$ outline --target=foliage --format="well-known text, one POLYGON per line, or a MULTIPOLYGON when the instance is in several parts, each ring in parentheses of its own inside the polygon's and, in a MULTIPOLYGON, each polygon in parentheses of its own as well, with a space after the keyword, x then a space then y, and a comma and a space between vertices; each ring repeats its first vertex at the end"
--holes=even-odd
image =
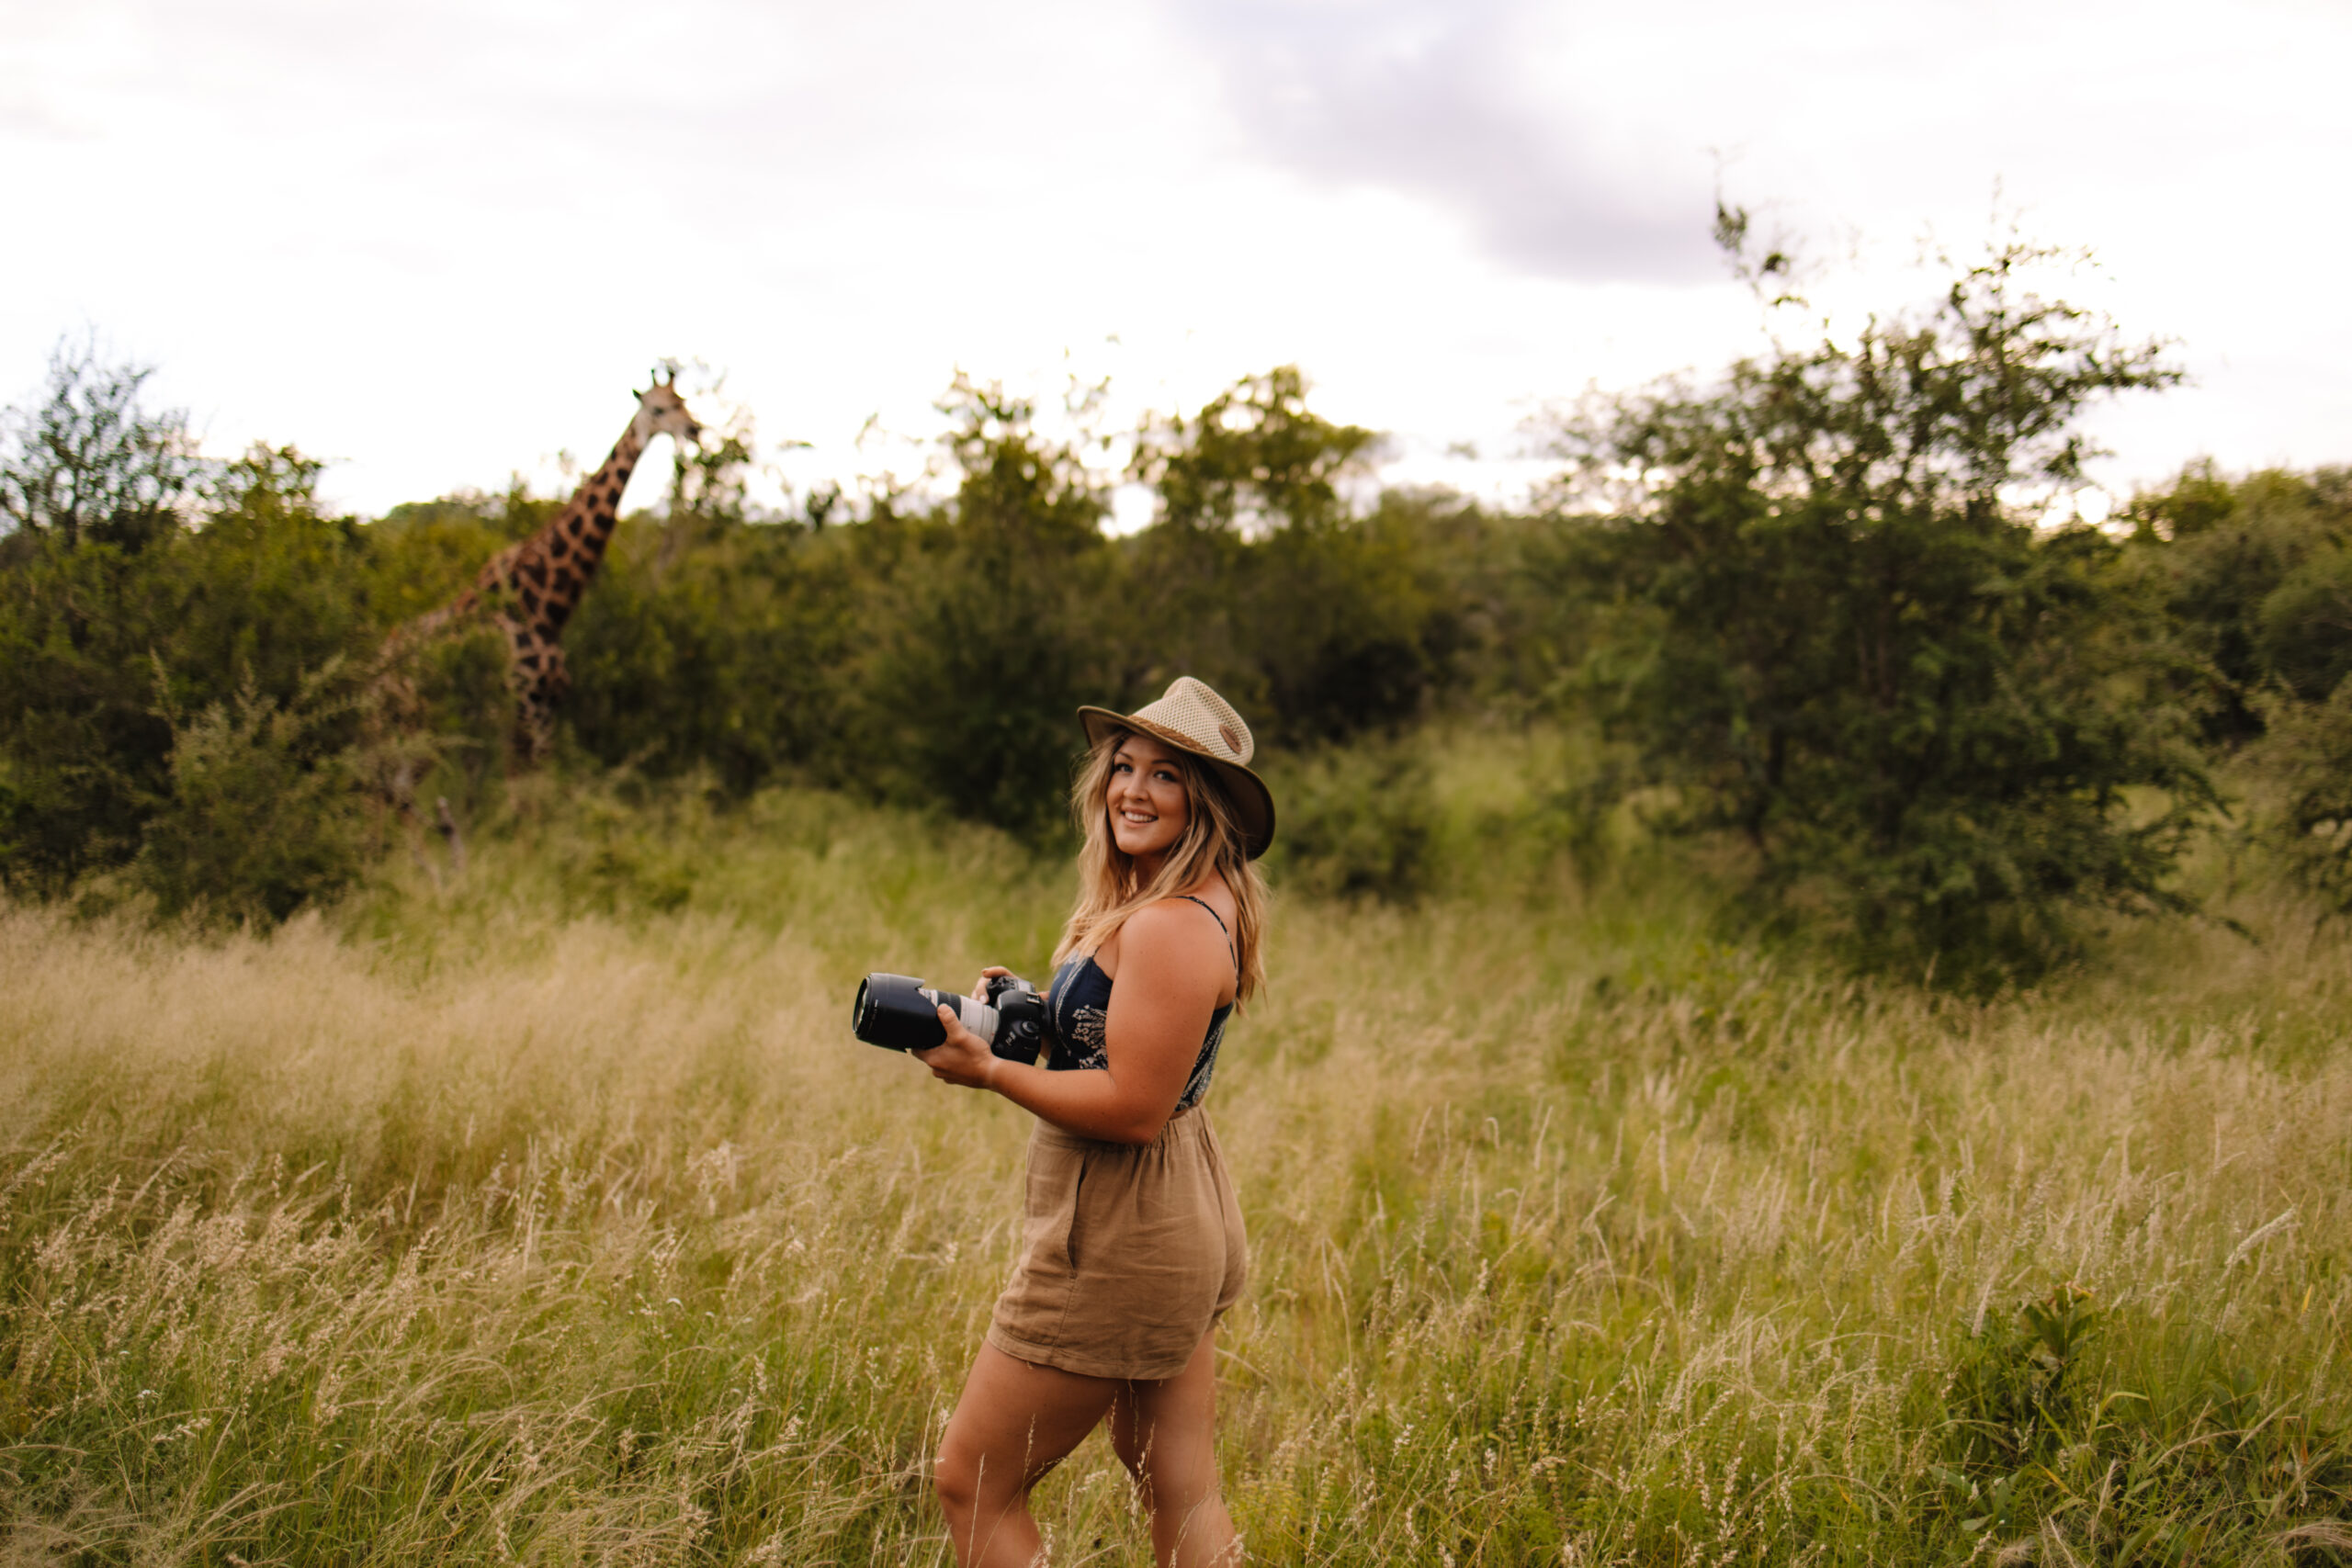
POLYGON ((2324 701, 2352 668, 2352 470, 2322 468, 2305 476, 2269 469, 2231 481, 2207 462, 2189 466, 2168 489, 2136 496, 2125 517, 2136 526, 2135 547, 2152 559, 2166 581, 2171 614, 2188 645, 2211 664, 2222 685, 2206 728, 2214 739, 2235 744, 2261 733, 2261 692, 2275 686, 2305 702, 2324 701))
POLYGON ((262 447, 198 475, 177 415, 150 415, 136 401, 144 371, 109 368, 61 350, 42 411, 17 424, 1 466, 9 493, 26 502, 16 531, 0 541, 0 882, 14 889, 54 895, 90 874, 128 865, 175 786, 173 714, 226 713, 241 702, 299 707, 320 672, 374 644, 361 537, 352 521, 324 515, 314 495, 319 466, 292 448, 262 447))
POLYGON ((574 685, 563 713, 571 733, 586 755, 607 766, 628 765, 664 776, 706 767, 737 795, 779 776, 833 775, 853 687, 850 670, 868 646, 860 630, 865 593, 854 550, 839 538, 813 537, 794 527, 722 520, 699 524, 700 541, 662 566, 678 521, 625 520, 608 549, 604 570, 567 629, 566 647, 574 685))
POLYGON ((1736 829, 1758 857, 1758 888, 1781 912, 1830 916, 1866 961, 1957 966, 1984 976, 2030 972, 2069 950, 2082 908, 2183 908, 2167 879, 2191 826, 2217 803, 2177 695, 2182 672, 2156 606, 2119 565, 2119 546, 2086 527, 2038 530, 2018 487, 2073 483, 2087 453, 2074 417, 2094 399, 2173 381, 2154 347, 2120 344, 2110 327, 2030 290, 2028 272, 2048 254, 2012 245, 1968 270, 1925 315, 1873 321, 1857 334, 1737 363, 1715 387, 1668 385, 1600 406, 1566 432, 1588 483, 1631 486, 1625 513, 1590 523, 1579 543, 1607 618, 1587 673, 1616 728, 1641 744, 1652 777, 1679 792, 1673 826, 1736 829), (2126 791, 2161 791, 2154 815, 2134 818, 2126 791))
POLYGON ((2126 516, 2135 525, 2133 548, 2165 593, 2177 637, 2210 667, 2217 696, 2205 727, 2212 740, 2242 754, 2252 786, 2246 826, 2293 877, 2337 912, 2352 912, 2352 469, 2323 468, 2305 475, 2268 469, 2233 479, 2205 462, 2190 465, 2168 488, 2136 496, 2126 516))
POLYGON ((431 502, 400 504, 365 527, 369 547, 369 591, 381 622, 391 626, 443 604, 474 582, 483 566, 496 551, 527 536, 560 512, 561 502, 533 496, 519 479, 501 495, 464 491, 431 502))
MULTIPOLYGON (((1426 714, 1436 695, 1473 681, 1456 583, 1475 569, 1501 581, 1509 525, 1439 497, 1389 496, 1361 516, 1340 491, 1375 438, 1313 413, 1295 367, 1240 381, 1193 415, 1156 422, 1142 436, 1136 471, 1160 486, 1164 515, 1138 538, 1105 537, 1103 484, 1073 446, 1040 433, 1032 404, 960 377, 943 403, 957 488, 943 502, 886 492, 834 527, 840 505, 811 503, 800 519, 757 515, 742 481, 754 445, 745 413, 678 463, 666 515, 626 519, 566 640, 572 687, 562 718, 572 760, 669 777, 707 772, 738 797, 780 777, 808 780, 1008 827, 1039 842, 1057 832, 1079 703, 1145 701, 1177 672, 1198 672, 1233 693, 1268 746, 1330 743, 1426 714)), ((131 858, 173 784, 164 711, 229 713, 244 690, 286 710, 309 672, 340 656, 361 668, 385 629, 451 600, 496 550, 546 524, 561 503, 522 489, 399 507, 373 525, 323 516, 314 501, 319 467, 292 447, 223 464, 139 550, 110 543, 109 525, 42 523, 10 537, 0 644, 24 655, 0 681, 0 871, 14 886, 53 893, 131 858)), ((451 800, 463 820, 496 817, 504 703, 496 641, 477 630, 418 652, 416 723, 378 727, 353 771, 391 797, 451 800)), ((93 409, 140 437, 50 445, 99 452, 117 490, 139 494, 141 456, 169 447, 180 426, 136 408, 141 374, 62 359, 48 422, 93 409)), ((1484 648, 1509 647, 1510 629, 1487 620, 1484 648)))
POLYGON ((757 521, 738 508, 626 524, 568 641, 575 687, 567 713, 574 736, 594 758, 665 773, 707 767, 737 794, 777 776, 808 779, 1006 827, 1034 840, 1057 830, 1080 702, 1139 703, 1181 671, 1197 673, 1235 695, 1267 744, 1334 739, 1399 723, 1461 678, 1449 543, 1496 525, 1433 498, 1386 498, 1365 517, 1348 515, 1333 483, 1370 435, 1306 412, 1295 371, 1247 379, 1192 418, 1157 425, 1147 468, 1168 484, 1166 515, 1136 538, 1106 538, 1102 486, 1072 446, 1041 433, 1033 403, 960 378, 943 403, 957 488, 936 505, 903 494, 877 497, 849 527, 757 521))
POLYGON ((342 524, 320 515, 309 498, 307 465, 287 454, 259 454, 227 468, 220 503, 203 531, 174 530, 134 550, 90 537, 37 536, 0 581, 0 879, 30 891, 60 892, 86 873, 125 863, 135 855, 153 812, 171 793, 173 734, 165 711, 197 711, 248 692, 280 705, 294 701, 311 674, 369 641, 354 543, 342 524))
MULTIPOLYGON (((2266 1396, 2264 1380, 2209 1333, 2169 1334, 2143 1309, 2121 1314, 2102 1309, 2093 1293, 2069 1281, 2009 1311, 1993 1311, 1962 1337, 1947 1381, 1940 1452, 1926 1477, 1925 1510, 1978 1551, 2030 1532, 2045 1537, 2072 1504, 2090 1502, 2090 1515, 2072 1534, 2117 1562, 2177 1561, 2208 1546, 2251 1496, 2314 1501, 2307 1476, 2330 1488, 2352 1478, 2342 1438, 2309 1411, 2286 1407, 2266 1396), (2098 1394, 2103 1370, 2097 1341, 2118 1337, 2163 1349, 2135 1370, 2134 1384, 2098 1394), (2278 1444, 2248 1443, 2248 1427, 2274 1423, 2293 1435, 2278 1444), (2324 1456, 2315 1469, 2301 1460, 2315 1447, 2324 1456)), ((2282 1533, 2277 1544, 2352 1545, 2308 1526, 2282 1533)))
POLYGON ((1041 836, 1064 823, 1071 759, 1080 748, 1073 710, 1119 688, 1114 626, 1124 588, 1117 553, 1099 530, 1107 504, 1071 452, 1037 437, 1032 404, 960 378, 942 408, 954 422, 947 443, 963 476, 948 516, 915 527, 914 549, 900 563, 899 604, 868 628, 876 645, 861 705, 861 728, 890 795, 937 801, 957 815, 1041 836))
POLYGON ((2014 1313, 1996 1314, 1971 1329, 1955 1359, 1945 1399, 1951 1415, 1943 1435, 1945 1456, 1954 1466, 1976 1474, 2007 1474, 2029 1463, 2049 1463, 2070 1429, 2078 1426, 2078 1393, 2087 1346, 2099 1326, 2099 1314, 2086 1292, 2062 1284, 2046 1300, 2026 1303, 2014 1313))
POLYGON ((330 901, 359 877, 366 861, 366 834, 353 740, 358 695, 340 661, 305 678, 292 699, 283 704, 263 695, 250 671, 234 695, 189 716, 167 711, 174 736, 170 793, 150 818, 131 875, 166 918, 190 913, 217 923, 276 923, 308 903, 330 901))
POLYGON ((49 894, 62 891, 85 872, 123 863, 135 853, 150 802, 163 791, 170 729, 154 709, 153 650, 168 644, 176 627, 183 581, 167 558, 175 550, 131 552, 114 543, 69 544, 62 536, 18 536, 0 602, 0 873, 13 890, 49 894))
POLYGON ((1376 432, 1325 420, 1306 408, 1307 381, 1296 366, 1285 366, 1243 380, 1211 400, 1196 414, 1148 422, 1138 439, 1130 471, 1159 491, 1164 522, 1179 530, 1236 531, 1246 536, 1336 524, 1348 514, 1338 484, 1350 474, 1360 473, 1379 442, 1376 432))
POLYGON ((2266 782, 2256 829, 2281 857, 2290 874, 2338 914, 2352 915, 2352 682, 2339 681, 2326 700, 2306 703, 2275 692, 2259 695, 2256 708, 2267 731, 2249 750, 2256 775, 2266 782))
POLYGON ((1154 690, 1177 672, 1198 674, 1262 719, 1256 728, 1274 745, 1328 742, 1413 717, 1459 673, 1449 665, 1461 618, 1448 592, 1447 532, 1460 514, 1431 497, 1385 496, 1367 516, 1350 507, 1340 484, 1363 471, 1379 438, 1370 430, 1325 421, 1306 407, 1306 383, 1295 366, 1240 380, 1191 416, 1151 422, 1140 434, 1131 472, 1157 489, 1159 519, 1133 543, 1136 580, 1152 586, 1139 640, 1158 653, 1140 670, 1137 684, 1154 690))
MULTIPOLYGON (((1243 378, 1193 412, 1147 421, 1129 472, 1159 497, 1152 525, 1120 539, 1103 534, 1106 479, 1025 400, 960 376, 944 401, 953 491, 814 497, 793 516, 761 513, 744 485, 754 433, 741 412, 676 465, 666 513, 626 518, 565 641, 573 685, 561 716, 563 777, 706 778, 734 801, 788 780, 1006 828, 1035 846, 1056 840, 1080 702, 1135 705, 1191 672, 1234 698, 1286 787, 1284 874, 1298 889, 1411 901, 1448 881, 1408 728, 1581 710, 1607 721, 1602 743, 1534 809, 1488 823, 1539 863, 1568 842, 1592 874, 1626 830, 1628 800, 1667 828, 1735 830, 1773 919, 1825 932, 1861 961, 1973 982, 2030 975, 2077 946, 2090 910, 2186 908, 2170 871, 2214 794, 2193 742, 2249 738, 2273 701, 2295 705, 2270 762, 2312 769, 2276 837, 2323 886, 2331 797, 2323 700, 2352 665, 2352 542, 2340 474, 2222 479, 2204 468, 2133 503, 2134 537, 2033 527, 2031 487, 2072 483, 2086 456, 2074 418, 2092 399, 2170 379, 2154 354, 2025 286, 2040 253, 2012 248, 1966 274, 1931 311, 1736 365, 1717 385, 1667 385, 1595 409, 1568 433, 1579 502, 1520 516, 1436 491, 1366 491, 1377 434, 1317 413, 1295 367, 1243 378)), ((22 521, 0 540, 0 882, 45 896, 131 863, 178 787, 172 725, 298 710, 316 671, 366 667, 385 631, 462 592, 494 551, 544 525, 563 503, 522 487, 400 507, 373 524, 323 514, 316 464, 288 446, 198 466, 176 418, 140 409, 141 373, 60 352, 47 402, 13 421, 4 462, 22 521)), ((448 800, 461 824, 494 824, 505 812, 503 649, 479 627, 418 654, 419 724, 365 726, 345 773, 380 795, 448 800)))
POLYGON ((140 403, 140 390, 153 373, 151 367, 103 365, 94 338, 76 347, 62 340, 51 353, 46 400, 32 412, 11 411, 0 426, 0 533, 53 539, 69 547, 86 542, 135 551, 173 531, 204 476, 182 411, 150 412, 140 403))
POLYGON ((1267 863, 1278 887, 1327 897, 1368 896, 1408 903, 1426 890, 1432 877, 1439 817, 1429 759, 1414 749, 1390 741, 1290 756, 1266 769, 1280 806, 1280 830, 1267 863))

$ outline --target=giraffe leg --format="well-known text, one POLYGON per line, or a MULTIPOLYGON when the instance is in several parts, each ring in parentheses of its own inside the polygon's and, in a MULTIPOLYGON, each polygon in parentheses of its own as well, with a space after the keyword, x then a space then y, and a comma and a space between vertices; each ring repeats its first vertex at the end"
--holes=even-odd
POLYGON ((510 767, 517 772, 531 767, 545 754, 543 705, 541 699, 542 679, 546 662, 546 648, 529 627, 511 619, 502 621, 509 646, 508 685, 514 703, 514 725, 509 736, 510 767))
POLYGON ((514 740, 517 764, 527 767, 543 762, 553 750, 555 706, 570 688, 570 678, 560 648, 548 640, 526 632, 519 640, 514 668, 517 677, 517 724, 514 740))
POLYGON ((545 662, 542 674, 541 689, 551 720, 553 708, 563 701, 571 689, 571 681, 563 649, 560 645, 550 640, 545 644, 545 662))

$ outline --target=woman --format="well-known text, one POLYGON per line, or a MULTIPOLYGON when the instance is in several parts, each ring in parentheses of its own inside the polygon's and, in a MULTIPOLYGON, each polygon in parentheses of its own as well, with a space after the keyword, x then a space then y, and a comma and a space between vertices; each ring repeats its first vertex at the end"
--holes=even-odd
POLYGON ((995 1091, 1038 1116, 1028 1159, 1023 1251, 943 1438, 935 1479, 962 1568, 1030 1568, 1042 1546, 1026 1502, 1032 1487, 1107 1416, 1116 1452, 1137 1482, 1162 1568, 1238 1563, 1241 1548, 1220 1496, 1213 1446, 1215 1325, 1238 1296, 1247 1263, 1240 1217, 1208 1117, 1201 1109, 1228 1013, 1262 982, 1263 886, 1252 863, 1272 840, 1275 815, 1268 789, 1248 767, 1254 745, 1238 715, 1204 683, 1185 676, 1135 715, 1080 709, 1091 749, 1072 799, 1084 831, 1080 895, 1058 948, 1047 1000, 1053 1049, 1038 1066, 998 1059, 944 1007, 946 1043, 919 1055, 940 1079, 995 1091))

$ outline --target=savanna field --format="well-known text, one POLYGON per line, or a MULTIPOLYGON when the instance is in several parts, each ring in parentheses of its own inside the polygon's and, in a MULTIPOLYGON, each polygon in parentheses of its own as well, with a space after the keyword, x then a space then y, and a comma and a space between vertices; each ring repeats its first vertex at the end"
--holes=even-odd
MULTIPOLYGON (((1224 1473, 1252 1561, 1303 1563, 2328 1562, 2352 1552, 2352 942, 2285 893, 2233 889, 2218 855, 2196 868, 2245 935, 2210 919, 2120 924, 2079 969, 1990 998, 1849 976, 1797 950, 1726 936, 1700 880, 1636 843, 1599 857, 1477 829, 1512 787, 1457 759, 1439 774, 1449 874, 1415 905, 1283 893, 1267 995, 1233 1029, 1210 1103, 1250 1224, 1252 1280, 1220 1340, 1224 1473)), ((28 903, 0 909, 0 1561, 14 1563, 947 1563, 925 1463, 1014 1253, 1025 1115, 850 1039, 846 1007, 857 976, 885 966, 962 983, 989 960, 1041 975, 1070 891, 1068 866, 987 830, 781 788, 719 808, 689 788, 626 793, 537 780, 459 870, 434 845, 333 908, 262 934, 206 935, 28 903)), ((1055 1563, 1146 1562, 1144 1522, 1098 1434, 1040 1492, 1055 1563)))
MULTIPOLYGON (((297 446, 205 457, 185 413, 141 403, 149 370, 61 343, 41 401, 0 412, 0 1564, 947 1564, 928 1462, 1016 1249, 1026 1116, 851 1039, 854 982, 877 968, 963 985, 987 962, 1041 977, 1075 887, 1063 801, 1080 703, 1133 712, 1187 672, 1235 701, 1280 803, 1270 987, 1229 1032, 1210 1102, 1253 1239, 1250 1286, 1218 1340, 1226 1493, 1253 1562, 1308 1564, 2346 1564, 2352 1540, 2352 470, 2183 471, 2093 523, 2080 509, 2097 408, 2177 383, 2165 346, 2063 301, 2072 254, 2011 237, 1930 297, 1838 331, 1761 287, 1770 345, 1721 369, 1565 404, 1530 434, 1559 467, 1518 506, 1379 481, 1380 432, 1323 417, 1296 365, 1243 377, 1194 412, 1098 430, 1092 393, 1051 408, 958 373, 924 475, 754 502, 752 412, 704 391, 698 446, 673 373, 630 400, 612 457, 567 500, 513 486, 340 516, 297 446), (662 506, 620 515, 621 473, 658 435, 673 469, 662 506), (1119 486, 1149 491, 1148 522, 1113 528, 1119 486)), ((1145 1521, 1099 1436, 1039 1495, 1054 1564, 1143 1562, 1145 1521)), ((1723 207, 1715 237, 1752 284, 1788 265, 1723 207)))

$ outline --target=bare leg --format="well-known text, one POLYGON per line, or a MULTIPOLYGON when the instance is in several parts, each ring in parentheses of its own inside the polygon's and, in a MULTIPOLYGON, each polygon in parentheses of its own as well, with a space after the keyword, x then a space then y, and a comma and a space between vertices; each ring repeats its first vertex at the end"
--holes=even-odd
POLYGON ((935 1472, 936 1489, 949 1524, 951 1544, 962 1568, 1032 1568, 1042 1551, 1042 1540, 1027 1506, 1030 1490, 1101 1421, 1121 1384, 1023 1362, 984 1343, 943 1438, 935 1472))
POLYGON ((1156 1560, 1160 1568, 1228 1568, 1242 1562, 1241 1546, 1221 1496, 1214 1444, 1215 1387, 1215 1328, 1210 1329, 1181 1374, 1170 1380, 1122 1383, 1112 1408, 1112 1436, 1115 1450, 1135 1478, 1150 1517, 1156 1560))

